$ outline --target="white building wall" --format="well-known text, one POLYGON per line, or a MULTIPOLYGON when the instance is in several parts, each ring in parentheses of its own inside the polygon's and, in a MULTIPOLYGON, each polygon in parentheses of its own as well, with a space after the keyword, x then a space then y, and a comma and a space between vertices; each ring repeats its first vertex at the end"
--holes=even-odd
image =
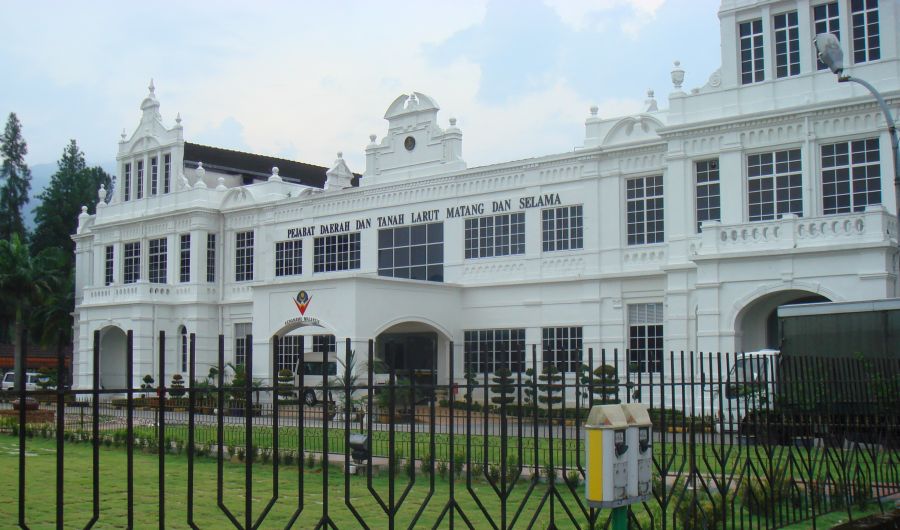
MULTIPOLYGON (((447 380, 449 343, 454 342, 454 375, 463 375, 463 340, 466 329, 524 328, 527 345, 540 344, 543 327, 576 326, 583 330, 583 350, 593 349, 595 359, 629 347, 628 305, 662 303, 665 350, 679 352, 728 352, 765 346, 765 315, 779 303, 817 294, 836 301, 897 296, 897 227, 890 140, 878 107, 863 89, 814 70, 809 2, 725 0, 720 10, 723 64, 702 87, 685 92, 675 77, 668 108, 617 118, 600 118, 594 108, 585 123, 585 144, 566 153, 469 169, 462 158, 462 132, 453 120, 441 127, 437 103, 427 95, 401 96, 389 106, 387 136, 369 139, 365 173, 358 188, 318 190, 272 178, 244 186, 239 176, 184 165, 184 136, 180 120, 166 128, 153 89, 141 105, 143 115, 136 131, 119 143, 119 183, 126 163, 143 160, 147 179, 151 157, 172 156, 170 192, 137 198, 133 171, 130 201, 117 189, 113 200, 79 219, 77 246, 75 369, 77 385, 88 387, 93 368, 91 336, 94 330, 131 329, 135 334, 135 379, 158 371, 158 332, 166 331, 167 371, 180 372, 176 346, 180 324, 197 335, 197 375, 203 377, 217 360, 217 335, 224 334, 226 362, 233 360, 235 324, 252 323, 254 377, 272 380, 270 336, 290 330, 286 322, 299 316, 292 299, 302 288, 313 295, 309 313, 322 323, 317 332, 335 334, 342 357, 346 338, 357 352, 366 353, 367 341, 388 330, 434 330, 439 336, 438 377, 447 380), (880 149, 881 203, 862 212, 823 215, 820 148, 824 143, 878 137, 880 149), (443 283, 378 277, 378 219, 402 215, 404 227, 418 223, 413 216, 444 223, 443 283), (802 216, 750 223, 748 209, 748 154, 798 148, 802 158, 802 216), (492 215, 506 210, 525 215, 525 254, 466 260, 463 233, 467 217, 492 215), (664 185, 665 242, 628 245, 627 180, 662 174, 664 185), (527 207, 526 201, 548 198, 583 207, 583 248, 551 252, 542 250, 541 206, 527 207), (314 240, 326 225, 345 222, 361 234, 359 270, 314 274, 314 240), (800 29, 801 74, 787 79, 774 79, 771 16, 787 9, 797 9, 800 29), (736 31, 740 21, 763 18, 767 80, 741 86, 736 31), (713 158, 719 159, 721 216, 697 232, 695 162, 713 158), (295 238, 303 240, 302 275, 275 277, 275 242, 295 238), (235 282, 235 236, 244 230, 254 232, 254 275, 251 281, 235 282), (168 282, 148 284, 148 240, 168 238, 168 282), (124 243, 141 240, 141 281, 123 284, 124 243), (191 281, 179 280, 179 236, 191 234, 191 281), (206 280, 206 234, 217 236, 215 282, 206 280), (105 246, 114 246, 114 282, 104 286, 105 246), (483 214, 449 215, 448 209, 482 206, 483 214)), ((852 68, 881 89, 896 112, 900 106, 900 43, 894 30, 900 20, 896 2, 880 3, 882 59, 852 68)), ((842 28, 849 32, 848 3, 842 1, 842 28)), ((348 175, 341 159, 331 171, 348 175)), ((841 41, 850 55, 848 32, 841 41)))

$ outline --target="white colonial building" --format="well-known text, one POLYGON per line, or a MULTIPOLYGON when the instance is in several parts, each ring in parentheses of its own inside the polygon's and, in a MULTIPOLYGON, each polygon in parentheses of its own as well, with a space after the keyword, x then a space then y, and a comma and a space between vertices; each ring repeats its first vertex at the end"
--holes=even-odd
POLYGON ((840 82, 818 63, 811 42, 816 32, 838 33, 848 71, 879 87, 896 114, 900 101, 900 3, 882 0, 723 0, 720 11, 722 64, 702 87, 682 90, 684 73, 675 62, 667 108, 659 108, 651 93, 644 112, 626 117, 586 116, 584 144, 559 154, 468 169, 463 156, 463 136, 454 119, 442 122, 436 100, 422 93, 399 96, 386 110, 387 134, 369 137, 364 174, 355 176, 340 155, 331 169, 185 142, 180 118, 166 127, 151 84, 139 126, 119 143, 117 184, 111 200, 80 216, 77 234, 77 294, 74 372, 77 386, 88 386, 96 369, 106 389, 125 386, 125 331, 134 330, 135 385, 145 373, 157 373, 159 332, 165 331, 168 373, 187 373, 187 335, 196 334, 198 375, 217 359, 217 336, 224 334, 226 361, 242 363, 248 350, 245 337, 252 334, 253 376, 270 381, 275 370, 297 365, 302 335, 307 352, 334 348, 342 358, 346 338, 359 353, 375 338, 379 354, 400 369, 433 369, 442 383, 448 379, 448 343, 454 342, 457 377, 465 372, 464 352, 480 372, 506 364, 518 370, 521 348, 538 345, 538 360, 571 372, 589 349, 626 349, 633 369, 656 372, 670 351, 743 351, 778 345, 773 316, 777 305, 802 300, 844 301, 898 296, 898 243, 891 143, 882 114, 872 96, 859 85, 840 82), (100 330, 100 367, 93 366, 92 335, 100 330), (277 368, 271 362, 274 336, 281 337, 277 368))

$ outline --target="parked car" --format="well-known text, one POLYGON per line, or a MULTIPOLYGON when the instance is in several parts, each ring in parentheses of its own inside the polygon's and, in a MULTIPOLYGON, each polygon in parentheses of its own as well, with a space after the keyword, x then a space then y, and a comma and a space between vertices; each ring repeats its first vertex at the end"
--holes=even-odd
MULTIPOLYGON (((25 377, 25 390, 36 390, 39 388, 38 383, 42 375, 36 372, 26 372, 25 377)), ((0 389, 7 392, 15 389, 15 372, 7 372, 3 377, 2 382, 0 382, 0 389)))

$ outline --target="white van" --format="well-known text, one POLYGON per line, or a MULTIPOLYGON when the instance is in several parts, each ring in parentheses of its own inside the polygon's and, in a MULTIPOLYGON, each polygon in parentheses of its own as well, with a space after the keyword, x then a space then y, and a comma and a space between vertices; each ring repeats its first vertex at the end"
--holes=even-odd
MULTIPOLYGON (((324 375, 327 374, 330 381, 337 376, 337 362, 334 355, 329 355, 329 360, 325 362, 321 353, 313 352, 307 352, 298 363, 294 370, 295 378, 295 386, 300 386, 300 378, 299 374, 301 369, 303 374, 303 386, 300 392, 300 397, 306 405, 311 406, 321 401, 326 401, 323 390, 324 375)), ((331 395, 327 401, 333 401, 331 395)))
MULTIPOLYGON (((327 373, 330 389, 327 401, 331 402, 335 401, 337 391, 334 387, 338 378, 343 378, 343 365, 338 362, 335 353, 328 354, 327 363, 322 352, 306 352, 294 370, 294 385, 300 387, 299 371, 302 367, 304 377, 301 391, 299 396, 306 405, 312 406, 322 401, 326 401, 323 390, 324 375, 327 373)), ((367 362, 357 359, 355 368, 358 376, 356 386, 363 386, 368 385, 368 379, 367 362)), ((378 386, 387 385, 388 376, 379 363, 373 377, 373 385, 378 386)), ((358 388, 353 392, 356 397, 368 394, 364 390, 358 388)))
MULTIPOLYGON (((41 374, 34 372, 26 372, 25 377, 25 389, 29 391, 38 389, 38 383, 41 377, 41 374)), ((12 391, 15 387, 15 372, 10 371, 3 375, 2 383, 0 381, 0 387, 4 391, 12 391)))
POLYGON ((722 389, 722 395, 720 399, 718 387, 713 389, 713 402, 717 407, 721 398, 721 409, 716 418, 716 428, 728 432, 738 432, 741 423, 748 413, 773 408, 774 396, 780 350, 766 349, 757 351, 735 354, 733 365, 729 369, 728 378, 722 389))

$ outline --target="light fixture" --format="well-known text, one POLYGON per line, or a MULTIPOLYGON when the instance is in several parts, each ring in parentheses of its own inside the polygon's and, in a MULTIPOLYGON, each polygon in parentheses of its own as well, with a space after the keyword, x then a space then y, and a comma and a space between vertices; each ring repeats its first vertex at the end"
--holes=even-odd
POLYGON ((818 59, 830 69, 834 74, 841 76, 843 69, 843 55, 838 38, 832 33, 817 34, 813 41, 817 52, 818 59))

